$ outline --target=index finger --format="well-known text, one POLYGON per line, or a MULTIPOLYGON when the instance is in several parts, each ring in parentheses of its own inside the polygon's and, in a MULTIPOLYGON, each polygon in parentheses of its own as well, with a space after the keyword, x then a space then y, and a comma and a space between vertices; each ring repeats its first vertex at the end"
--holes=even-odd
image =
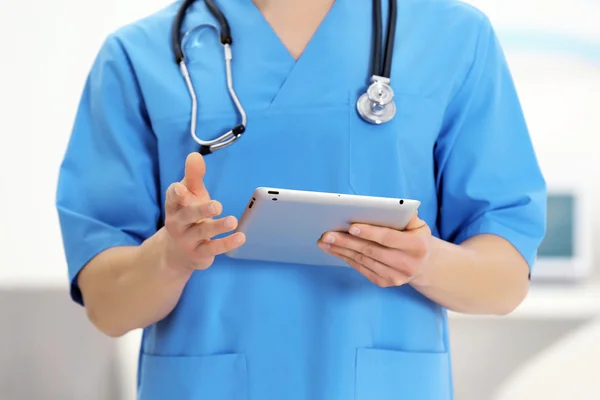
POLYGON ((385 247, 400 250, 407 250, 411 248, 413 239, 414 239, 410 233, 399 231, 393 229, 363 224, 352 224, 348 232, 353 236, 377 243, 385 247))
POLYGON ((403 231, 382 227, 364 224, 352 224, 349 229, 349 233, 360 238, 378 243, 386 247, 402 250, 406 250, 417 244, 411 242, 415 241, 414 235, 413 235, 408 232, 417 230, 427 225, 425 221, 421 220, 418 216, 418 210, 408 223, 403 231))
POLYGON ((186 158, 185 169, 185 175, 181 183, 185 185, 189 191, 203 201, 208 201, 210 198, 209 194, 204 183, 204 179, 206 171, 206 167, 203 156, 198 153, 192 153, 186 158))

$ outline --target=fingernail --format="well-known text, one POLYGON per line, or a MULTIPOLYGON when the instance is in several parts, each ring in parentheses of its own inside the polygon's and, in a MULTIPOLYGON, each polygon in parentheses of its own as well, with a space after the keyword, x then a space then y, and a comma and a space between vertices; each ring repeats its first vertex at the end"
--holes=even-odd
POLYGON ((177 196, 181 196, 181 192, 177 185, 174 185, 173 188, 174 191, 177 196))
POLYGON ((358 227, 354 226, 350 228, 349 232, 351 235, 358 236, 360 233, 360 229, 358 227))
POLYGON ((326 235, 325 236, 322 241, 328 244, 333 244, 335 240, 335 237, 332 235, 328 235, 330 234, 326 235))
POLYGON ((225 222, 225 227, 228 229, 233 229, 235 225, 235 221, 234 218, 230 217, 228 217, 225 222))
POLYGON ((217 212, 216 205, 214 202, 210 202, 208 206, 209 211, 212 215, 216 215, 217 212))
POLYGON ((326 243, 320 242, 318 245, 319 247, 325 251, 329 250, 331 246, 330 245, 326 243))
POLYGON ((240 244, 244 242, 244 236, 242 235, 235 235, 234 242, 236 244, 240 244))

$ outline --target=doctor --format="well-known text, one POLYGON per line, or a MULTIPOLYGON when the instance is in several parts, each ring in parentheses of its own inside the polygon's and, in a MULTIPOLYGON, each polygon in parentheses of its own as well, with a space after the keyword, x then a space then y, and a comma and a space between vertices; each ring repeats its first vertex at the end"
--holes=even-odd
POLYGON ((329 0, 201 0, 174 4, 142 20, 119 29, 107 38, 89 74, 60 174, 57 200, 74 300, 84 306, 91 321, 105 334, 116 337, 136 328, 144 328, 138 385, 140 400, 333 400, 452 399, 453 393, 446 309, 475 314, 506 314, 514 310, 528 292, 528 276, 545 229, 545 187, 507 64, 488 18, 474 8, 454 0, 425 1, 329 0), (258 186, 415 198, 423 205, 404 233, 360 224, 345 233, 325 233, 316 245, 346 261, 352 268, 316 267, 233 260, 222 254, 244 243, 243 234, 231 234, 252 190, 258 186))

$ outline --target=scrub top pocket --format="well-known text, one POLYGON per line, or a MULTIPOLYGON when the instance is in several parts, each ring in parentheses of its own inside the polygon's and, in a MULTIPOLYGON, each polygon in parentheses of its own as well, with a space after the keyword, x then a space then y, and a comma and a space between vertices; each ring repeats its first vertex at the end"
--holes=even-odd
POLYGON ((450 368, 449 355, 445 352, 436 353, 395 351, 366 348, 360 348, 357 353, 356 378, 356 400, 448 400, 452 398, 452 388, 449 380, 450 368))
POLYGON ((350 184, 355 194, 390 197, 424 198, 423 185, 432 185, 434 174, 433 148, 439 132, 444 109, 442 102, 436 99, 416 95, 396 94, 395 99, 397 110, 395 117, 389 122, 379 125, 367 123, 360 118, 355 108, 349 113, 350 184))
POLYGON ((168 400, 172 399, 181 400, 248 400, 246 356, 242 354, 228 354, 198 357, 157 356, 144 354, 141 361, 140 372, 140 384, 138 400, 168 400))

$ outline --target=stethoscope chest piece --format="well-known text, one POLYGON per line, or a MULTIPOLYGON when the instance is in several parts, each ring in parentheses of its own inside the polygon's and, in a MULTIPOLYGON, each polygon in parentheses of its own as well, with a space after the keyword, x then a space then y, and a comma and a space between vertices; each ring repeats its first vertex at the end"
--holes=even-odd
POLYGON ((393 119, 396 113, 396 106, 394 100, 394 94, 393 90, 389 84, 389 79, 376 76, 373 76, 373 82, 364 94, 359 97, 357 104, 357 110, 361 118, 367 122, 374 124, 380 124, 388 122, 393 119))

